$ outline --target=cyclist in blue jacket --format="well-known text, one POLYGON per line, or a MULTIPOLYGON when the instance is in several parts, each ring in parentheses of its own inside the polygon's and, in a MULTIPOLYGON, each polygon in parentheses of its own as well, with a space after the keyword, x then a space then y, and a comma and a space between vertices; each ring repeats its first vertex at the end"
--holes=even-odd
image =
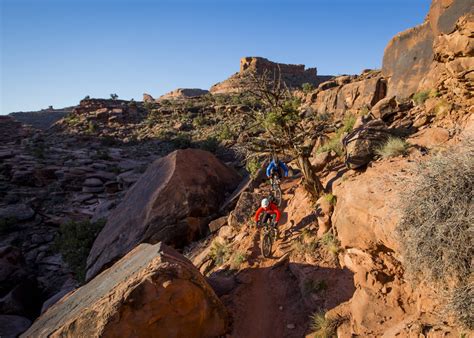
POLYGON ((266 169, 266 174, 268 178, 270 178, 274 175, 277 175, 279 179, 280 178, 282 177, 282 172, 281 174, 282 170, 284 174, 284 177, 288 177, 289 171, 287 165, 283 162, 279 160, 276 154, 274 154, 273 156, 272 154, 272 159, 266 169))

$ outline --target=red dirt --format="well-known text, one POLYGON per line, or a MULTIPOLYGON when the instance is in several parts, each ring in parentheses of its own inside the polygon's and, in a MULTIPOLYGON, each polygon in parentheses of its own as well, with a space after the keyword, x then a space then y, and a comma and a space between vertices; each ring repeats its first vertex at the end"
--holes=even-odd
MULTIPOLYGON (((233 318, 233 330, 228 337, 237 338, 259 338, 270 337, 274 338, 293 337, 303 337, 310 332, 310 315, 317 309, 313 306, 309 306, 303 297, 311 297, 311 295, 303 295, 299 286, 299 282, 291 270, 300 269, 325 275, 325 268, 320 269, 318 265, 310 265, 303 260, 295 261, 294 257, 284 258, 285 254, 291 251, 291 244, 298 236, 302 228, 308 225, 307 216, 311 215, 313 207, 307 198, 299 191, 294 195, 295 189, 299 180, 289 180, 282 185, 284 202, 281 208, 284 214, 280 223, 280 239, 273 244, 273 257, 268 259, 263 258, 260 253, 260 236, 255 229, 251 230, 247 241, 252 241, 253 243, 247 243, 246 247, 251 247, 251 255, 248 259, 249 267, 237 273, 236 278, 240 284, 229 294, 222 298, 233 318)), ((331 268, 327 275, 330 280, 342 270, 331 268)), ((329 291, 324 296, 331 297, 339 290, 329 291)), ((323 306, 329 303, 322 300, 319 305, 323 306)), ((327 262, 320 262, 322 266, 328 266, 327 262)), ((348 283, 352 283, 350 275, 348 283)))

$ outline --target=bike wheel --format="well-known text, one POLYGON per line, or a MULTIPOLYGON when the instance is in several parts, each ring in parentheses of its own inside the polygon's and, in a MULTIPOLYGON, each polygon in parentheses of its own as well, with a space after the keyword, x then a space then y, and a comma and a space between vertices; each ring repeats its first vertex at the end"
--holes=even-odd
POLYGON ((282 200, 282 193, 280 187, 277 187, 274 191, 273 193, 275 201, 275 203, 278 205, 276 206, 281 206, 282 200))
POLYGON ((267 258, 271 256, 272 246, 272 240, 270 234, 271 233, 265 233, 263 236, 261 246, 262 255, 267 258))

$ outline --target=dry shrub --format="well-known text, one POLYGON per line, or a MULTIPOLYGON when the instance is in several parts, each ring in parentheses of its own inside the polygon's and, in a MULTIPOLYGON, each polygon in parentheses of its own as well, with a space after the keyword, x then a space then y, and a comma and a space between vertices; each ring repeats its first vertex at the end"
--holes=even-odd
POLYGON ((384 158, 397 157, 395 156, 405 155, 407 152, 409 145, 405 140, 395 137, 390 137, 383 145, 376 149, 376 154, 384 158))
POLYGON ((310 316, 310 328, 315 334, 315 338, 331 338, 336 336, 337 327, 341 325, 348 318, 338 316, 330 318, 325 315, 327 314, 323 311, 317 311, 310 316))
POLYGON ((467 141, 460 145, 436 156, 420 165, 411 186, 402 198, 402 210, 403 216, 397 230, 401 243, 407 271, 415 280, 425 279, 437 286, 448 294, 447 306, 459 321, 469 328, 474 328, 472 317, 474 310, 469 294, 472 294, 473 282, 471 275, 471 262, 474 251, 473 239, 474 225, 472 193, 474 176, 474 142, 467 141))

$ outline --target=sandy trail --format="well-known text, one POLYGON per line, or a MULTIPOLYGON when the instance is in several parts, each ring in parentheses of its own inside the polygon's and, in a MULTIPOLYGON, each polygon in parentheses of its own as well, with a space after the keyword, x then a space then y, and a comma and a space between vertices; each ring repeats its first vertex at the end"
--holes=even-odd
MULTIPOLYGON (((266 259, 260 255, 260 237, 258 232, 253 235, 254 249, 250 258, 254 262, 253 267, 240 271, 237 278, 241 284, 230 294, 228 307, 233 317, 233 330, 230 337, 239 338, 257 338, 304 337, 308 327, 308 318, 311 312, 304 304, 296 279, 290 270, 287 264, 275 264, 290 248, 292 236, 290 234, 293 224, 283 224, 280 228, 280 239, 273 244, 273 257, 266 259), (290 237, 282 238, 286 234, 290 237)), ((285 202, 282 208, 283 211, 286 203, 291 196, 287 192, 297 183, 296 179, 283 184, 282 188, 285 202)))

